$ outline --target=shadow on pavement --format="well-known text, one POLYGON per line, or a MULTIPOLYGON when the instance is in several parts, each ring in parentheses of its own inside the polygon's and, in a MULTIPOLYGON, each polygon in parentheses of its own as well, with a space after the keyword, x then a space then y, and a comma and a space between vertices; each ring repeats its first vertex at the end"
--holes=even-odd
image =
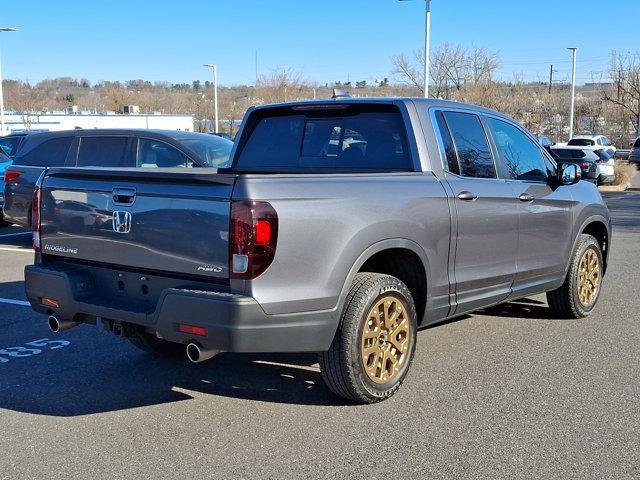
MULTIPOLYGON (((91 352, 87 352, 81 367, 71 358, 55 365, 45 374, 26 380, 24 375, 7 384, 5 378, 0 383, 0 408, 35 414, 57 416, 76 416, 163 404, 191 399, 194 392, 211 395, 257 401, 307 405, 346 405, 343 401, 331 394, 324 384, 318 369, 311 367, 316 361, 316 355, 258 355, 223 353, 202 364, 192 365, 185 358, 159 359, 142 352, 130 354, 114 348, 112 358, 106 363, 90 357, 91 352)), ((80 352, 76 350, 70 357, 79 356, 80 352)), ((0 378, 4 377, 0 365, 0 378)))

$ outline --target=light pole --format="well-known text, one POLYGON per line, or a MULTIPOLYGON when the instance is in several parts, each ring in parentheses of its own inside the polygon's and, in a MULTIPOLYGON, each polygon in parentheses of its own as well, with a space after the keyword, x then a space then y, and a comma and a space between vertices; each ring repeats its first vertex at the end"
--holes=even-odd
POLYGON ((577 47, 569 47, 568 49, 572 51, 573 58, 572 67, 572 75, 571 98, 571 106, 569 128, 569 140, 571 140, 573 136, 574 128, 574 121, 575 99, 576 71, 576 65, 577 47))
POLYGON ((203 66, 212 68, 214 84, 214 129, 215 133, 219 133, 218 124, 218 91, 217 70, 217 66, 214 64, 204 64, 203 66))
MULTIPOLYGON (((4 110, 4 103, 2 85, 2 80, 1 61, 0 64, 0 136, 5 136, 4 110)), ((8 32, 17 31, 17 29, 15 28, 3 27, 5 28, 0 28, 0 32, 8 32)))
MULTIPOLYGON (((424 74, 424 85, 423 89, 424 93, 424 98, 429 98, 429 91, 428 93, 429 86, 430 57, 430 28, 431 10, 430 6, 431 4, 431 0, 425 0, 426 7, 425 22, 425 51, 424 74)), ((406 0, 399 0, 402 1, 408 1, 406 0)))

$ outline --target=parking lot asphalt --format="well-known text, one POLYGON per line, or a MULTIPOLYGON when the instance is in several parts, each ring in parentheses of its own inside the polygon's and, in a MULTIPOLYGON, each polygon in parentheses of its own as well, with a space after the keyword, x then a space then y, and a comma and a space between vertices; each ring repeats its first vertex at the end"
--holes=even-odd
POLYGON ((55 335, 49 332, 45 318, 24 305, 23 267, 32 261, 29 236, 14 226, 0 230, 0 479, 45 478, 368 478, 541 478, 610 479, 640 478, 640 272, 640 193, 616 193, 605 196, 615 220, 611 258, 599 304, 591 316, 581 320, 550 320, 543 295, 495 307, 419 332, 415 362, 405 384, 393 399, 373 406, 353 406, 333 397, 323 384, 314 355, 245 355, 224 353, 203 364, 190 365, 185 359, 156 359, 96 327, 83 326, 55 335))

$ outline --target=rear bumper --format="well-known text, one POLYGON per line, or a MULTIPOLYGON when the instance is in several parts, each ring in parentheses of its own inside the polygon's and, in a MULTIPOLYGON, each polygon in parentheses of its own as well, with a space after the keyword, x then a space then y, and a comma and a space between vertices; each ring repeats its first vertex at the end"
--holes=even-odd
POLYGON ((175 288, 165 288, 159 297, 157 304, 153 310, 137 304, 126 303, 126 299, 104 300, 86 293, 100 290, 88 287, 93 281, 91 273, 78 268, 74 268, 43 265, 30 265, 25 268, 25 285, 27 298, 35 311, 46 314, 55 314, 62 319, 91 323, 104 320, 131 325, 169 341, 184 344, 194 341, 206 348, 238 352, 311 352, 328 350, 336 330, 337 322, 334 312, 329 311, 276 315, 266 315, 256 300, 250 297, 222 292, 175 288), (196 336, 178 331, 178 323, 206 327, 207 336, 196 336), (43 297, 58 300, 60 307, 54 308, 40 304, 43 297))

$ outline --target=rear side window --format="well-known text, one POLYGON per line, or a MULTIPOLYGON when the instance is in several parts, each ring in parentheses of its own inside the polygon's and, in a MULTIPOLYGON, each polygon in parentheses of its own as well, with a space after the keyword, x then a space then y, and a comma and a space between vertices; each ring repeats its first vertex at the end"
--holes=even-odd
POLYGON ((16 159, 15 163, 19 165, 40 166, 45 167, 64 166, 66 157, 72 141, 72 137, 62 137, 47 140, 34 148, 28 151, 16 159))
POLYGON ((128 137, 113 137, 109 136, 99 137, 85 137, 81 138, 78 152, 77 167, 85 166, 108 167, 130 167, 134 166, 127 161, 127 148, 128 137))
POLYGON ((441 136, 447 163, 447 167, 450 172, 460 175, 460 172, 457 155, 454 147, 452 138, 441 110, 436 113, 436 120, 441 136))
POLYGON ((637 138, 634 144, 634 148, 640 148, 640 137, 638 138, 637 138))
POLYGON ((460 173, 461 176, 480 178, 496 178, 496 172, 494 162, 489 147, 485 132, 478 116, 474 114, 448 111, 443 113, 445 119, 456 149, 460 173))
POLYGON ((308 171, 312 170, 341 171, 412 171, 412 164, 401 114, 396 111, 378 111, 344 112, 339 109, 330 112, 321 112, 264 117, 258 121, 246 142, 235 165, 237 169, 257 171, 308 171))

